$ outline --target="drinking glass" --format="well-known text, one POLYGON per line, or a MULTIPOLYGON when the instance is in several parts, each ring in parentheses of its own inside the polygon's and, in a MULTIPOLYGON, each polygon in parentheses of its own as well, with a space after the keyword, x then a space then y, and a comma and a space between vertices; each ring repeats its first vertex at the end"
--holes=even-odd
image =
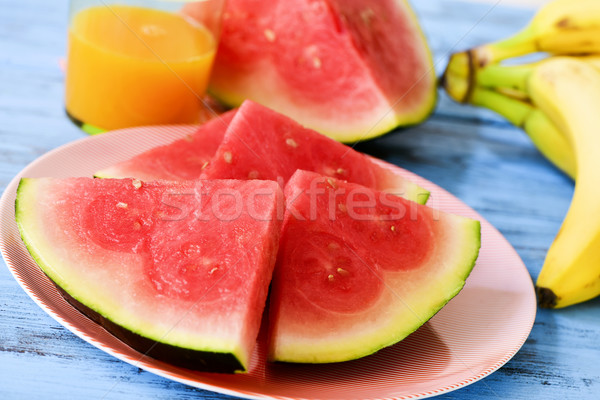
POLYGON ((182 124, 198 122, 218 42, 225 0, 71 0, 68 36, 68 49, 65 86, 65 103, 67 114, 74 122, 90 133, 135 126, 165 124, 182 124))

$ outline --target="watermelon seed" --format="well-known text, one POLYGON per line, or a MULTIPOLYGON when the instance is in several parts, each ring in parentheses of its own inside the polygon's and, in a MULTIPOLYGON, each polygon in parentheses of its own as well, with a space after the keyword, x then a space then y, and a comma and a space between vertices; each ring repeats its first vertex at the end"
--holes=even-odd
POLYGON ((330 242, 328 245, 328 248, 331 250, 336 250, 340 248, 339 244, 338 244, 334 242, 330 242))
POLYGON ((327 182, 332 188, 336 189, 337 187, 337 186, 333 180, 334 179, 328 178, 327 177, 327 182))
POLYGON ((321 64, 321 59, 318 57, 313 57, 313 60, 312 58, 314 68, 319 69, 321 68, 322 62, 321 64))
POLYGON ((331 274, 329 276, 328 274, 328 279, 330 282, 334 280, 334 276, 335 275, 331 274))
POLYGON ((336 173, 340 175, 344 175, 345 174, 345 170, 342 168, 338 168, 336 171, 336 173))
POLYGON ((141 223, 139 221, 135 221, 133 224, 133 226, 134 230, 138 230, 141 229, 141 223))
POLYGON ((142 187, 142 183, 141 181, 137 179, 133 179, 132 181, 132 185, 133 185, 135 189, 140 189, 142 187))
POLYGON ((362 19, 364 24, 368 26, 372 25, 371 24, 371 21, 375 13, 371 8, 367 8, 361 12, 360 15, 361 19, 362 19))
POLYGON ((286 144, 293 148, 297 148, 298 146, 297 142, 293 139, 292 138, 288 138, 287 140, 286 138, 286 144))
POLYGON ((269 29, 265 29, 264 32, 265 38, 266 36, 267 41, 272 42, 274 42, 276 38, 275 32, 273 30, 269 29))
POLYGON ((229 164, 233 163, 232 162, 232 153, 230 152, 224 152, 223 155, 224 161, 229 164))
POLYGON ((257 179, 259 176, 259 172, 255 170, 253 170, 249 172, 248 177, 250 179, 257 179))
POLYGON ((205 162, 204 163, 201 168, 201 170, 205 169, 209 164, 209 162, 207 161, 205 162))
POLYGON ((390 229, 391 229, 391 231, 395 232, 396 229, 394 225, 392 225, 390 229))
POLYGON ((350 273, 346 270, 342 268, 337 268, 337 273, 342 276, 348 276, 349 274, 350 273))
POLYGON ((120 202, 116 204, 116 207, 124 209, 128 207, 128 204, 123 202, 120 202))
POLYGON ((347 208, 345 204, 341 203, 338 204, 338 209, 342 212, 346 212, 347 210, 347 208))
POLYGON ((209 275, 211 275, 218 270, 218 267, 216 267, 212 268, 209 272, 209 275))

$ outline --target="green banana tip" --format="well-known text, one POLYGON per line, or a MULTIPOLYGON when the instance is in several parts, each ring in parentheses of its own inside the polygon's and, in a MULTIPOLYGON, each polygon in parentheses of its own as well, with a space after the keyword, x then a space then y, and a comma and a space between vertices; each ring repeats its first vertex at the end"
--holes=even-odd
POLYGON ((538 305, 543 308, 555 308, 557 304, 558 297, 552 290, 548 288, 540 287, 536 286, 535 288, 536 296, 537 294, 538 305))

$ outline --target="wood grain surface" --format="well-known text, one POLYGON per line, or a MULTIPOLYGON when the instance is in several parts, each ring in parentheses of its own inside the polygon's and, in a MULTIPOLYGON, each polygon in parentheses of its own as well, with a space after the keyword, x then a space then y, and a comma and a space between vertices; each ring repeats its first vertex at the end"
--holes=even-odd
MULTIPOLYGON (((444 187, 479 212, 502 232, 519 253, 533 278, 537 277, 547 250, 568 208, 574 183, 550 165, 537 151, 522 132, 490 112, 453 103, 441 92, 435 115, 424 124, 395 132, 380 139, 361 144, 358 148, 404 167, 444 187)), ((108 355, 76 337, 43 312, 18 285, 6 267, 0 269, 0 399, 223 399, 227 396, 185 386, 137 369, 108 355)), ((65 51, 68 1, 0 0, 0 108, 0 188, 4 189, 12 178, 26 165, 49 150, 84 136, 65 116, 63 105, 63 76, 58 64, 65 51)), ((515 357, 499 370, 483 380, 457 391, 442 395, 439 399, 600 399, 600 298, 561 311, 539 310, 530 337, 515 357)), ((532 11, 495 4, 477 4, 446 0, 413 1, 435 55, 436 70, 442 72, 450 52, 508 35, 523 26, 532 15, 532 11)))

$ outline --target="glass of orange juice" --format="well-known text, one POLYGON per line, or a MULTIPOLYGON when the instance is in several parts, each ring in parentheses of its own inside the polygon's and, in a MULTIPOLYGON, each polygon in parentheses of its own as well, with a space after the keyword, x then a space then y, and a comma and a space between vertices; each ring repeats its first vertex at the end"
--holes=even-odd
POLYGON ((219 37, 225 0, 199 0, 193 1, 157 0, 71 0, 65 90, 65 100, 67 115, 76 123, 90 133, 142 125, 198 123, 219 37))

